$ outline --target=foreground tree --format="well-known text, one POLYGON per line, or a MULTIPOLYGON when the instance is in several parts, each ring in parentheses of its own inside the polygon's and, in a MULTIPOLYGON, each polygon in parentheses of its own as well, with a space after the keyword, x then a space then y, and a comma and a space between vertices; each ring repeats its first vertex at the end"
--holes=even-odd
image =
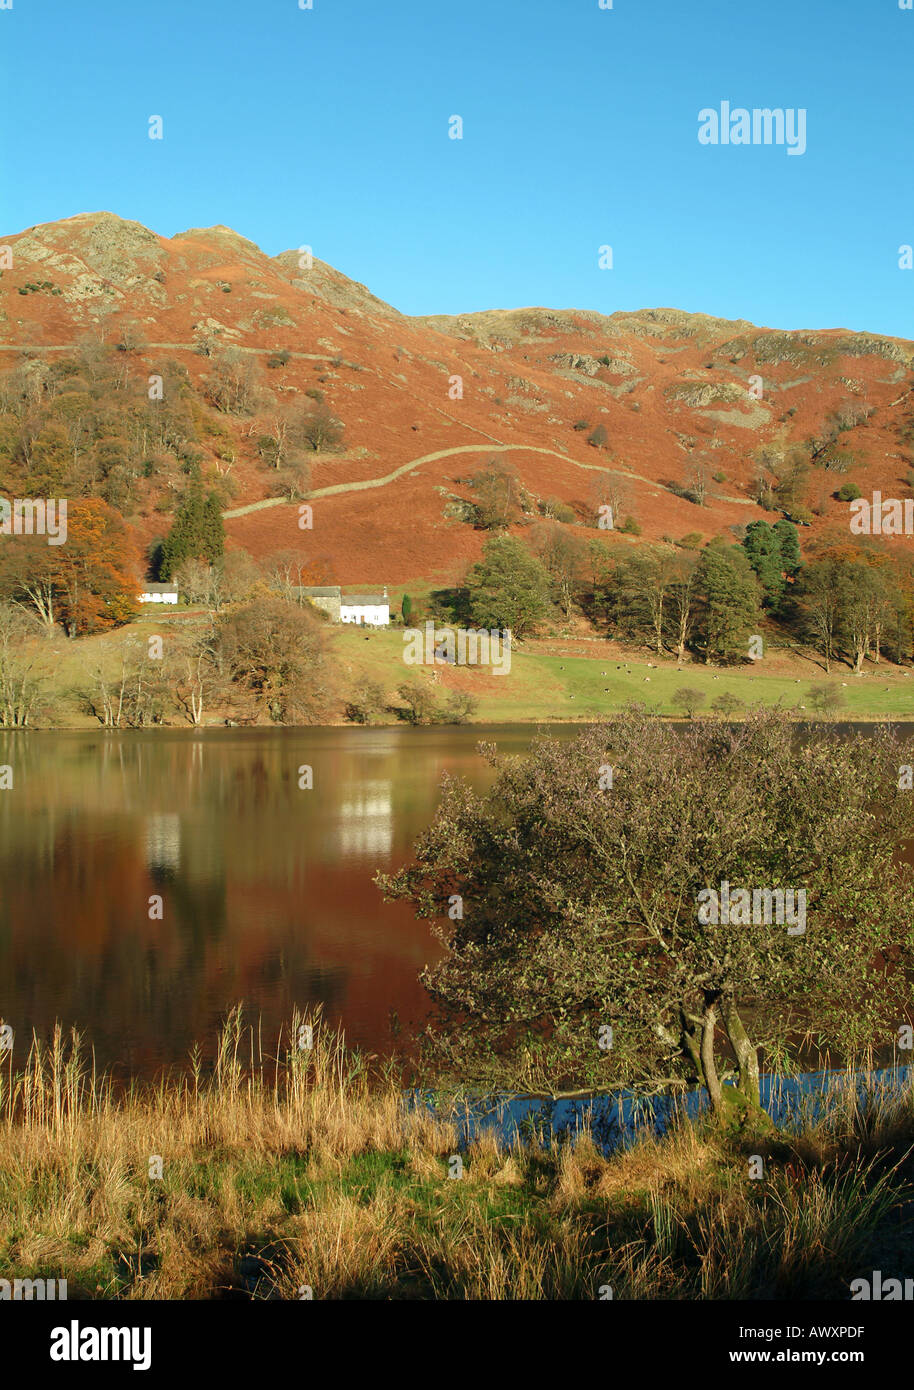
POLYGON ((720 1120, 763 1120, 759 1107, 759 1048, 791 1056, 804 1029, 848 1057, 869 1044, 889 1044, 912 1002, 910 980, 914 886, 911 867, 896 862, 897 843, 914 830, 914 792, 899 790, 899 765, 914 760, 889 729, 847 739, 830 731, 802 744, 784 714, 754 710, 738 727, 700 718, 679 731, 635 709, 568 742, 546 738, 528 756, 497 760, 495 785, 482 797, 459 780, 447 780, 435 821, 416 846, 416 862, 378 880, 388 897, 408 900, 420 917, 432 918, 446 954, 422 974, 439 1013, 426 1038, 463 1079, 523 1087, 653 1085, 671 1080, 704 1085, 720 1120), (708 889, 721 896, 721 911, 709 914, 708 889), (734 1085, 724 1085, 726 1066, 735 1067, 734 1085), (751 893, 748 918, 738 888, 751 893), (723 911, 725 883, 732 908, 723 911))

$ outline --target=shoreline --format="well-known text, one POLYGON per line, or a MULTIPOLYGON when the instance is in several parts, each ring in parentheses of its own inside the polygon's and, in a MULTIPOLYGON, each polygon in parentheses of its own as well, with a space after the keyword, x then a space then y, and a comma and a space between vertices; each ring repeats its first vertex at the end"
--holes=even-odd
MULTIPOLYGON (((0 727, 0 735, 75 733, 90 735, 138 735, 156 733, 186 733, 190 735, 219 732, 256 733, 289 731, 306 732, 345 730, 368 732, 391 731, 433 732, 496 728, 585 727, 606 722, 622 712, 625 706, 615 706, 602 714, 589 717, 576 716, 565 718, 553 716, 469 719, 459 723, 448 722, 415 724, 405 720, 364 723, 343 719, 318 723, 240 723, 218 722, 198 725, 157 723, 137 727, 65 724, 0 727)), ((914 710, 896 717, 889 713, 864 713, 854 712, 853 716, 811 718, 805 714, 792 719, 793 723, 811 728, 852 726, 866 724, 914 725, 914 710)), ((687 725, 705 718, 727 726, 746 723, 747 712, 729 717, 699 712, 691 722, 687 716, 659 713, 653 716, 661 722, 687 725)))

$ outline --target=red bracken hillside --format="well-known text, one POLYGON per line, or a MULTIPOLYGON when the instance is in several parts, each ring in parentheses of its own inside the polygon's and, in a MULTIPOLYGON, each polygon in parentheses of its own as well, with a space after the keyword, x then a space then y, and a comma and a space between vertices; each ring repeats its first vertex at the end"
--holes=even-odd
MULTIPOLYGON (((89 341, 124 346, 124 371, 143 380, 169 359, 185 367, 195 387, 204 383, 218 345, 240 349, 256 364, 262 390, 254 414, 222 416, 233 442, 235 495, 226 517, 228 540, 256 555, 293 548, 320 562, 323 574, 347 585, 456 580, 480 551, 485 534, 455 516, 454 499, 470 496, 466 479, 497 454, 513 462, 532 501, 559 498, 589 522, 594 470, 609 469, 623 481, 627 512, 639 522, 644 541, 699 532, 706 538, 735 524, 772 516, 755 503, 761 445, 775 458, 793 443, 821 436, 829 413, 842 409, 858 422, 841 432, 840 447, 853 460, 847 477, 813 468, 808 495, 813 534, 846 518, 846 506, 831 496, 844 480, 894 497, 909 495, 904 428, 911 423, 914 344, 845 330, 782 332, 665 308, 605 316, 582 310, 516 309, 448 318, 407 318, 319 260, 303 268, 297 250, 272 258, 229 228, 194 229, 169 239, 108 213, 85 214, 2 238, 12 255, 0 279, 0 371, 31 362, 33 370, 89 341), (279 502, 245 513, 243 509, 270 496, 270 480, 256 449, 262 418, 317 388, 345 426, 344 450, 311 457, 313 531, 298 529, 298 505, 279 502), (686 486, 698 467, 707 481, 704 507, 675 494, 667 484, 686 486), (599 425, 606 433, 602 448, 587 442, 599 425)), ((142 542, 163 533, 162 509, 152 480, 132 521, 142 542)))

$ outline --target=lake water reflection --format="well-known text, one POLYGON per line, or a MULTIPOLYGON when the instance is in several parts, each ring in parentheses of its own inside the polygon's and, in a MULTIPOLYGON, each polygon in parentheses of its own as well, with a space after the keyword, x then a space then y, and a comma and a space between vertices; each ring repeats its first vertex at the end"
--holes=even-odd
MULTIPOLYGON (((395 868, 410 858, 414 840, 434 815, 444 771, 464 776, 481 789, 494 775, 475 750, 480 739, 495 740, 503 752, 525 751, 537 731, 529 726, 427 728, 0 733, 0 764, 13 766, 14 788, 0 791, 0 1018, 16 1030, 15 1060, 22 1062, 33 1029, 46 1036, 56 1020, 79 1028, 94 1045, 98 1062, 122 1075, 151 1076, 165 1065, 185 1062, 195 1041, 209 1049, 227 1009, 243 1000, 249 1020, 262 1016, 264 1043, 271 1047, 295 1008, 322 1003, 328 1020, 342 1023, 350 1043, 381 1054, 392 1046, 391 1011, 407 1034, 423 1019, 428 1003, 417 973, 439 950, 427 923, 417 921, 406 904, 385 904, 372 881, 375 871, 395 868), (150 896, 163 898, 163 920, 149 919, 150 896), (299 768, 313 768, 313 789, 299 790, 299 768)), ((576 725, 551 730, 560 739, 574 736, 576 725)))
POLYGON ((406 905, 384 903, 371 878, 408 860, 414 840, 432 818, 445 769, 485 787, 493 774, 474 749, 481 738, 495 739, 503 751, 522 751, 535 733, 529 727, 237 730, 0 734, 0 763, 14 767, 14 789, 0 792, 0 1016, 16 1030, 16 1059, 22 1061, 33 1028, 45 1035, 57 1020, 83 1030, 100 1063, 122 1075, 151 1076, 164 1064, 183 1063, 194 1041, 209 1045, 227 1008, 243 999, 249 1017, 263 1019, 264 1041, 271 1044, 294 1008, 322 1002, 329 1020, 342 1022, 349 1042, 380 1053, 389 1048, 391 1009, 408 1031, 427 1010, 417 972, 438 950, 427 923, 417 922, 406 905), (149 920, 150 896, 163 897, 163 920, 149 920), (313 790, 299 790, 299 768, 313 768, 313 790))

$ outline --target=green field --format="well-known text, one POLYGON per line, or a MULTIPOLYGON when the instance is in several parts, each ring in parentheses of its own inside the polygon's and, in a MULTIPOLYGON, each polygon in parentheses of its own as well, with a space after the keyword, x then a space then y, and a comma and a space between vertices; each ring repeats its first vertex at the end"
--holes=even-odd
MULTIPOLYGON (((646 655, 623 660, 616 654, 600 654, 597 641, 593 658, 547 655, 531 647, 515 646, 508 675, 492 678, 488 671, 467 668, 460 673, 461 686, 476 694, 480 704, 473 720, 485 723, 591 720, 638 700, 662 715, 683 715, 682 707, 674 703, 674 694, 684 686, 701 690, 706 698, 700 712, 708 711, 713 700, 726 692, 749 705, 781 705, 805 719, 817 717, 808 697, 814 687, 832 687, 843 701, 837 715, 853 719, 914 719, 914 676, 904 676, 896 666, 871 667, 865 676, 855 677, 846 666, 836 666, 829 678, 819 671, 804 676, 764 675, 764 660, 754 668, 712 668, 686 663, 678 671, 673 661, 651 668, 646 655)), ((403 664, 403 633, 401 628, 367 632, 349 628, 334 632, 333 642, 346 678, 375 680, 392 694, 404 677, 427 670, 403 664)), ((454 674, 453 668, 442 668, 442 690, 449 688, 454 674)))
MULTIPOLYGON (((651 666, 646 652, 620 656, 620 647, 595 638, 588 643, 592 656, 554 654, 564 639, 552 638, 548 652, 543 642, 517 643, 511 653, 510 672, 496 677, 485 667, 411 666, 404 662, 404 634, 401 626, 380 630, 328 625, 326 647, 332 696, 326 723, 346 723, 346 706, 370 681, 380 687, 392 707, 379 721, 397 723, 398 685, 414 677, 433 682, 439 704, 453 688, 469 692, 479 701, 471 722, 488 723, 585 722, 603 717, 635 701, 662 715, 683 717, 684 709, 673 698, 683 686, 701 691, 705 698, 696 713, 710 713, 713 700, 726 693, 743 702, 743 707, 780 705, 802 719, 818 717, 810 698, 813 688, 830 688, 841 701, 831 717, 866 720, 883 719, 914 720, 914 673, 887 663, 867 666, 866 674, 856 678, 846 665, 836 665, 828 678, 811 660, 788 653, 774 651, 768 676, 764 659, 754 667, 718 668, 686 663, 679 670, 671 659, 651 666)), ((170 642, 203 631, 208 620, 204 612, 181 609, 175 614, 151 613, 118 630, 72 641, 59 634, 34 640, 29 658, 47 699, 34 727, 91 728, 99 725, 86 706, 85 691, 96 688, 101 675, 117 685, 124 648, 142 654, 151 635, 162 635, 167 655, 170 642)), ((204 723, 221 724, 225 713, 214 696, 207 702, 204 723)), ((182 724, 178 713, 169 722, 182 724)))

